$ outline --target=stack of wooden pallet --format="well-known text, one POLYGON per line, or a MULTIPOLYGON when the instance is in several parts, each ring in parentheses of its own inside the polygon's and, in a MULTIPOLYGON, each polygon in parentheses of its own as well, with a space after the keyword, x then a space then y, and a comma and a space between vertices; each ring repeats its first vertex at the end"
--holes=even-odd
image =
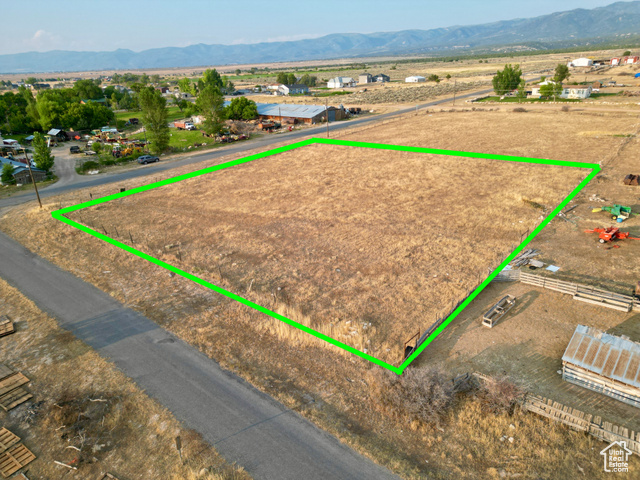
POLYGON ((5 428, 0 428, 0 474, 6 479, 31 462, 37 457, 20 442, 20 438, 5 428))
POLYGON ((21 373, 13 371, 13 370, 5 365, 0 364, 0 407, 6 411, 8 411, 17 406, 32 398, 32 394, 28 392, 22 387, 28 383, 29 379, 21 373))
POLYGON ((1 315, 3 316, 0 316, 0 337, 6 336, 16 332, 13 323, 9 318, 9 317, 5 315, 1 315))

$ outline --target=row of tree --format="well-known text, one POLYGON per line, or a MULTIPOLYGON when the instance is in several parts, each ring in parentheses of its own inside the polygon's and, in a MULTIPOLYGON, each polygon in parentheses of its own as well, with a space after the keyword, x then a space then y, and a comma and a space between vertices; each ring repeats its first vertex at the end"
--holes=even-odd
POLYGON ((315 87, 317 84, 318 77, 307 74, 305 74, 298 78, 295 73, 278 72, 276 79, 277 83, 288 85, 297 84, 302 84, 308 87, 315 87))
MULTIPOLYGON (((224 94, 229 88, 233 88, 233 84, 224 77, 220 76, 215 69, 204 72, 202 78, 192 82, 187 78, 182 79, 179 83, 181 91, 197 91, 197 98, 195 104, 186 101, 187 105, 182 104, 182 110, 200 114, 203 118, 203 129, 209 135, 221 133, 226 119, 241 120, 249 120, 257 117, 257 108, 255 103, 245 97, 239 97, 232 100, 229 106, 224 107, 224 94)), ((145 127, 152 152, 161 153, 168 148, 170 136, 167 117, 167 100, 160 92, 152 87, 143 87, 137 90, 138 101, 142 112, 142 121, 145 127)))

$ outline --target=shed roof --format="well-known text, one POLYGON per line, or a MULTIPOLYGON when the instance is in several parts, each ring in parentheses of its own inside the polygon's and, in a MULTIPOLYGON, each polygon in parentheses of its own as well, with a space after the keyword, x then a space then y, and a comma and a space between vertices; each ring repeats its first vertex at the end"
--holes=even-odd
POLYGON ((325 111, 325 106, 317 105, 303 105, 281 104, 268 104, 258 103, 257 106, 258 114, 268 116, 276 116, 300 118, 312 118, 325 111))
POLYGON ((49 135, 57 135, 62 131, 59 129, 51 128, 47 133, 49 135))
POLYGON ((563 362, 567 362, 597 374, 640 389, 640 344, 632 341, 628 338, 611 335, 594 328, 578 325, 562 358, 563 362))

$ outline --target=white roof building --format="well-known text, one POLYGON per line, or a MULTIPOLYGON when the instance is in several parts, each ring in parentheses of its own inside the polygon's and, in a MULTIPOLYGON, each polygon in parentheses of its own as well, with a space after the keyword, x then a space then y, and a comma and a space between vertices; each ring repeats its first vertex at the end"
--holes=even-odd
POLYGON ((336 77, 329 80, 327 84, 327 88, 335 88, 354 87, 358 84, 353 78, 349 77, 336 77))
POLYGON ((405 80, 406 83, 414 83, 425 82, 426 80, 426 78, 421 76, 409 76, 411 77, 407 77, 405 80))
POLYGON ((592 60, 588 58, 579 58, 571 61, 568 65, 570 67, 588 67, 593 66, 593 60, 592 60))

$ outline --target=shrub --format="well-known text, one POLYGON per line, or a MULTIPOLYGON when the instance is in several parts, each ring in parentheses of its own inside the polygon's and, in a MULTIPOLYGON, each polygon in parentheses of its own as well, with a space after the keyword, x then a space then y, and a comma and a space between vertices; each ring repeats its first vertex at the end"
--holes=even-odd
POLYGON ((522 107, 518 107, 513 109, 513 112, 522 113, 524 113, 528 111, 524 108, 522 107))
POLYGON ((1 174, 0 179, 4 185, 8 185, 16 183, 15 182, 15 180, 13 176, 14 166, 10 164, 6 163, 8 164, 4 164, 2 170, 1 174))
POLYGON ((85 172, 91 170, 96 170, 100 167, 99 163, 95 161, 90 160, 85 162, 84 162, 81 168, 82 171, 85 172))
POLYGON ((455 394, 453 384, 450 378, 441 368, 431 366, 409 369, 401 376, 385 371, 380 373, 372 383, 372 395, 378 407, 386 414, 402 419, 419 422, 423 424, 438 424, 448 409, 453 403, 455 394))
POLYGON ((524 390, 513 382, 508 376, 501 376, 497 377, 490 377, 481 384, 478 390, 477 395, 484 409, 496 414, 506 413, 510 415, 519 399, 525 394, 524 390))
POLYGON ((564 112, 568 112, 570 111, 570 107, 567 105, 565 105, 561 107, 561 111, 564 112))

